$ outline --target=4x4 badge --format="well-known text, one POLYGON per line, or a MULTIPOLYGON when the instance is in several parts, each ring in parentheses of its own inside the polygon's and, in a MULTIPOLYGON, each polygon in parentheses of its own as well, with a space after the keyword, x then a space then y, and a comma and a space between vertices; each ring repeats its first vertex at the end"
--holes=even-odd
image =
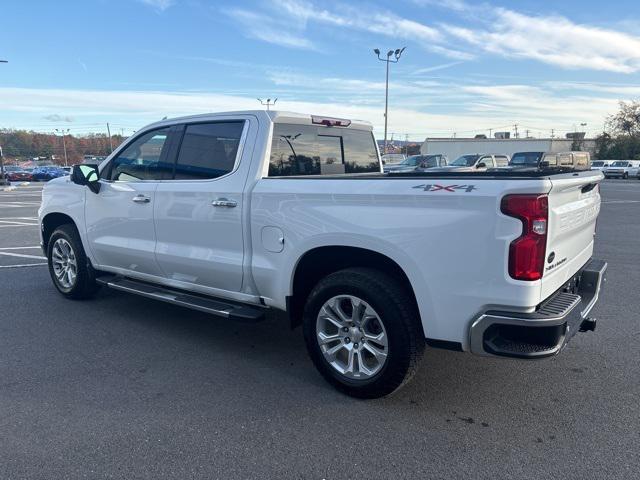
POLYGON ((475 185, 450 185, 428 184, 420 184, 422 185, 417 185, 411 188, 417 189, 421 189, 424 191, 430 192, 441 191, 454 192, 457 190, 463 190, 466 192, 471 192, 476 189, 475 185))

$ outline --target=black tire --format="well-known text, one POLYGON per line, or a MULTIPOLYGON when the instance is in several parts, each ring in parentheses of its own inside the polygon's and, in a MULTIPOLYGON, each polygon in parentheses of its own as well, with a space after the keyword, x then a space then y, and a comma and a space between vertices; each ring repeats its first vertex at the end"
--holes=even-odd
POLYGON ((377 270, 366 268, 350 268, 330 274, 319 282, 314 288, 307 299, 303 315, 303 332, 308 351, 315 366, 326 380, 341 392, 357 398, 377 398, 392 394, 408 382, 416 371, 425 347, 425 340, 414 298, 395 279, 377 270), (351 379, 336 370, 325 358, 317 339, 316 324, 320 310, 326 301, 338 295, 353 295, 363 300, 373 308, 380 318, 388 338, 388 348, 386 360, 381 369, 374 375, 366 379, 351 379))
POLYGON ((624 173, 622 178, 624 179, 628 179, 628 173, 624 173))
POLYGON ((56 228, 50 237, 47 244, 47 256, 49 272, 55 287, 63 296, 73 299, 84 299, 92 297, 97 291, 99 287, 95 280, 96 273, 87 257, 77 230, 75 226, 71 224, 65 224, 56 228), (76 275, 75 282, 69 287, 65 287, 56 276, 53 264, 53 257, 54 245, 59 239, 63 239, 71 246, 76 262, 76 275))

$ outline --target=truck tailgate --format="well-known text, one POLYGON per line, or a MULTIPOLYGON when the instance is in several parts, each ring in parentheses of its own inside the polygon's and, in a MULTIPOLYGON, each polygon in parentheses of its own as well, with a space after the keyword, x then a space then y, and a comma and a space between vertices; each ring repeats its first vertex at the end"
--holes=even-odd
POLYGON ((592 256, 596 223, 600 208, 600 196, 598 184, 603 177, 601 173, 596 171, 577 174, 558 175, 551 177, 552 187, 548 197, 549 213, 545 268, 541 285, 541 299, 545 299, 565 284, 592 256))

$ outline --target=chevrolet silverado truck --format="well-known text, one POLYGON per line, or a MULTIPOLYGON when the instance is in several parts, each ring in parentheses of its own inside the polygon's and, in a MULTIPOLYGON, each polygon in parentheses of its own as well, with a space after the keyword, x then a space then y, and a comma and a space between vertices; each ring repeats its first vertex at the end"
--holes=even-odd
POLYGON ((89 298, 102 286, 217 315, 228 321, 259 322, 269 310, 284 312, 293 327, 300 325, 310 357, 323 377, 342 392, 361 398, 375 398, 394 392, 412 378, 426 345, 487 356, 535 359, 557 355, 578 330, 594 330, 595 320, 589 317, 602 285, 607 263, 592 258, 596 221, 600 209, 599 172, 561 168, 522 172, 456 172, 384 174, 370 123, 360 121, 272 111, 248 111, 185 117, 158 122, 141 129, 99 165, 75 165, 71 176, 52 180, 44 187, 39 216, 41 239, 54 286, 63 296, 73 299, 89 298))

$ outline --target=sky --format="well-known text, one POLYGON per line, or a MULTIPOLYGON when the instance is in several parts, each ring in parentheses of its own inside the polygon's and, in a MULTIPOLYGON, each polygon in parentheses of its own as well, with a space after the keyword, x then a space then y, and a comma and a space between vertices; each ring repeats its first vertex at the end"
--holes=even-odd
POLYGON ((9 62, 0 64, 0 128, 22 128, 40 131, 67 130, 74 134, 105 132, 108 121, 113 132, 128 135, 146 124, 163 118, 199 113, 263 108, 256 98, 277 98, 277 109, 369 120, 380 139, 384 132, 385 64, 376 58, 374 47, 384 52, 407 46, 398 63, 390 65, 389 130, 397 139, 448 136, 468 137, 478 134, 518 129, 533 136, 561 135, 575 128, 594 135, 602 131, 606 116, 616 112, 619 100, 640 99, 640 3, 636 0, 491 1, 435 0, 356 1, 340 0, 251 0, 247 1, 159 0, 4 1, 1 9, 0 58, 9 62))

